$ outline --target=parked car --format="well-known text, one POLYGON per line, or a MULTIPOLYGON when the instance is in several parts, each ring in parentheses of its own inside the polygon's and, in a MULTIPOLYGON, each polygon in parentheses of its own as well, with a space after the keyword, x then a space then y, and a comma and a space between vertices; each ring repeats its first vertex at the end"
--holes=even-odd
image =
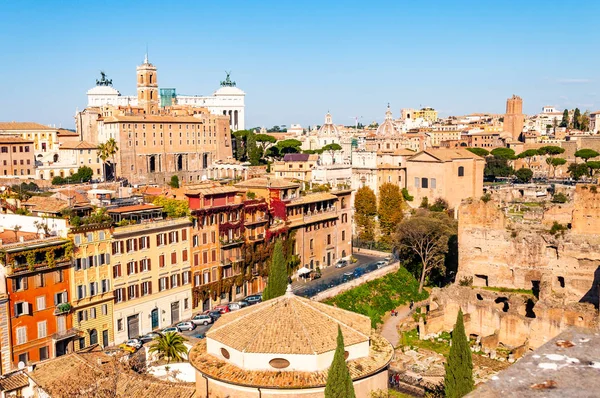
POLYGON ((230 312, 232 312, 231 311, 228 305, 218 305, 220 306, 215 306, 213 309, 213 311, 218 311, 222 314, 224 314, 230 312))
POLYGON ((162 330, 163 335, 164 334, 172 332, 178 333, 180 331, 178 327, 174 326, 173 327, 169 327, 162 330))
POLYGON ((387 262, 382 260, 377 262, 376 263, 377 269, 379 269, 387 265, 387 262))
POLYGON ((345 272, 342 276, 342 283, 346 282, 353 279, 354 277, 354 276, 353 272, 345 272))
POLYGON ((240 301, 238 302, 233 302, 228 304, 229 309, 232 311, 238 310, 243 308, 247 306, 248 304, 248 303, 244 301, 240 301))
POLYGON ((213 320, 211 316, 207 314, 196 314, 190 321, 196 325, 205 325, 205 326, 211 323, 213 323, 213 320))
POLYGON ((364 268, 359 267, 355 269, 353 273, 355 278, 357 278, 365 274, 365 272, 364 268))
POLYGON ((118 346, 120 349, 133 353, 140 349, 141 348, 143 344, 141 340, 137 339, 131 339, 122 344, 118 346))
POLYGON ((312 275, 312 279, 314 280, 316 279, 320 279, 322 276, 321 272, 314 272, 312 275))
POLYGON ((145 344, 153 340, 157 337, 160 336, 160 333, 156 332, 151 332, 138 338, 140 340, 145 344))
POLYGON ((250 305, 256 304, 262 302, 262 295, 257 295, 254 295, 246 297, 244 300, 245 301, 250 305))
POLYGON ((185 321, 177 324, 176 326, 179 330, 180 331, 186 331, 193 330, 197 327, 196 326, 193 322, 189 321, 185 321))
POLYGON ((216 310, 207 310, 202 313, 203 315, 207 315, 211 317, 214 323, 219 317, 220 319, 221 314, 220 311, 216 310))
POLYGON ((342 268, 347 266, 348 265, 348 261, 346 260, 340 260, 336 263, 335 268, 342 268))

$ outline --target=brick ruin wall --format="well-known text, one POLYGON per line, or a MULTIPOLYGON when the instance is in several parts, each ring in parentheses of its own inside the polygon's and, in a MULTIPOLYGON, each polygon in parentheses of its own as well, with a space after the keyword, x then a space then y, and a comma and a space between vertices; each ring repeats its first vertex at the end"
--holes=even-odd
POLYGON ((514 347, 525 344, 532 348, 539 346, 570 326, 597 327, 600 280, 600 191, 590 186, 578 185, 570 203, 539 207, 529 214, 518 209, 509 211, 494 201, 475 201, 461 205, 458 212, 459 228, 458 238, 459 250, 459 266, 456 281, 472 279, 474 287, 502 287, 512 289, 532 290, 535 295, 495 292, 476 288, 455 286, 434 290, 431 299, 433 309, 427 317, 426 333, 452 330, 459 307, 468 315, 467 333, 484 337, 499 333, 499 342, 514 347), (555 221, 570 228, 553 236, 549 231, 555 221), (518 218, 511 217, 511 211, 518 213, 518 218))

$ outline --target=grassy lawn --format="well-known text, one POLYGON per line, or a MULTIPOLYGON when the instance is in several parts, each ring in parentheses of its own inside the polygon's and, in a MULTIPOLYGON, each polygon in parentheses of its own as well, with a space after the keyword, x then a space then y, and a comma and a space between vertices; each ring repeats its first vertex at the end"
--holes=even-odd
POLYGON ((408 395, 398 391, 396 391, 390 388, 388 391, 388 397, 391 398, 415 398, 411 395, 408 395))
POLYGON ((516 293, 520 294, 533 295, 533 291, 531 290, 522 289, 518 289, 499 287, 493 287, 488 286, 484 287, 481 287, 481 289, 498 292, 505 293, 516 293))
POLYGON ((403 346, 407 346, 415 348, 420 348, 436 352, 445 356, 449 354, 450 349, 449 342, 451 337, 449 333, 444 332, 438 337, 444 340, 442 341, 437 341, 437 337, 434 341, 426 340, 420 340, 416 329, 412 329, 414 330, 402 332, 400 340, 399 345, 403 346))
POLYGON ((382 322, 382 318, 385 313, 402 305, 406 304, 411 300, 418 301, 426 299, 429 294, 425 291, 418 293, 418 281, 404 268, 401 266, 397 272, 388 274, 381 278, 366 283, 329 299, 325 300, 325 303, 365 315, 370 317, 373 329, 382 322))

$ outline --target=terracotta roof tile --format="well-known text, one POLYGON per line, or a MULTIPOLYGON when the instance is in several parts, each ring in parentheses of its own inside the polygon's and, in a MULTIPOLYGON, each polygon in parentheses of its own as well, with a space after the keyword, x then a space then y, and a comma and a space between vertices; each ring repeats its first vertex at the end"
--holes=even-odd
POLYGON ((57 131, 57 129, 48 126, 33 122, 0 122, 0 130, 14 130, 18 131, 23 130, 50 130, 57 131))
POLYGON ((85 141, 78 141, 76 142, 65 142, 60 144, 59 149, 66 150, 79 149, 83 149, 96 150, 99 146, 85 141))
MULTIPOLYGON (((327 370, 313 372, 297 371, 281 371, 277 370, 271 371, 251 371, 240 368, 223 359, 218 358, 206 352, 206 340, 203 340, 191 349, 189 357, 191 364, 200 372, 208 377, 226 382, 255 387, 291 389, 295 388, 322 387, 327 383, 327 370)), ((369 356, 347 361, 348 368, 351 376, 354 380, 374 374, 387 367, 392 358, 394 351, 390 343, 382 337, 374 333, 371 336, 369 356)), ((281 335, 276 338, 281 339, 281 335)))
POLYGON ((426 153, 444 162, 450 161, 458 159, 466 159, 485 160, 479 156, 474 154, 466 149, 458 148, 453 148, 445 149, 439 148, 441 149, 428 149, 418 153, 409 159, 411 161, 416 160, 419 155, 423 153, 426 153))
POLYGON ((27 140, 22 138, 18 136, 0 136, 0 143, 33 143, 33 140, 27 140))
POLYGON ((275 188, 296 188, 301 185, 286 179, 273 178, 261 177, 245 180, 234 185, 237 187, 248 188, 268 188, 266 187, 275 188))
POLYGON ((220 342, 239 351, 248 352, 290 354, 309 354, 320 353, 335 350, 338 324, 341 328, 346 346, 368 341, 371 329, 369 317, 361 315, 293 295, 285 295, 247 308, 223 315, 207 333, 207 337, 220 342))
POLYGON ((21 388, 29 386, 29 379, 25 373, 19 372, 10 374, 6 375, 0 377, 0 391, 10 392, 21 388))
POLYGON ((64 200, 52 197, 32 196, 28 201, 23 204, 26 206, 31 206, 31 211, 40 212, 55 213, 59 213, 63 210, 69 207, 68 202, 64 200))
POLYGON ((327 192, 317 192, 319 193, 314 193, 303 196, 292 200, 288 205, 295 205, 311 203, 319 202, 327 200, 336 200, 337 196, 327 192))

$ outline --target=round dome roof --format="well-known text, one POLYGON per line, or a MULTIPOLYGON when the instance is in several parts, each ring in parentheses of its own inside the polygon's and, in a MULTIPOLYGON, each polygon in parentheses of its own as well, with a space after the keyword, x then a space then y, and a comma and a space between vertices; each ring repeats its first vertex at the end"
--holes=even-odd
POLYGON ((222 87, 221 87, 217 90, 214 93, 215 96, 221 96, 240 95, 245 95, 245 92, 244 92, 240 89, 236 87, 230 86, 224 86, 222 87))
POLYGON ((337 127, 333 123, 331 114, 328 112, 325 117, 325 122, 319 129, 317 133, 319 135, 339 135, 339 131, 337 127))
POLYGON ((98 85, 87 91, 88 96, 89 95, 120 95, 119 91, 114 88, 111 86, 98 85))
POLYGON ((336 350, 338 326, 341 327, 346 347, 369 340, 371 333, 371 323, 368 317, 328 305, 294 295, 290 292, 282 296, 230 313, 224 314, 206 334, 207 339, 212 339, 226 346, 245 353, 294 354, 312 355, 336 350))
POLYGON ((400 133, 394 122, 392 113, 389 104, 386 111, 385 118, 383 123, 378 127, 376 131, 376 135, 380 136, 389 135, 395 135, 400 133))

